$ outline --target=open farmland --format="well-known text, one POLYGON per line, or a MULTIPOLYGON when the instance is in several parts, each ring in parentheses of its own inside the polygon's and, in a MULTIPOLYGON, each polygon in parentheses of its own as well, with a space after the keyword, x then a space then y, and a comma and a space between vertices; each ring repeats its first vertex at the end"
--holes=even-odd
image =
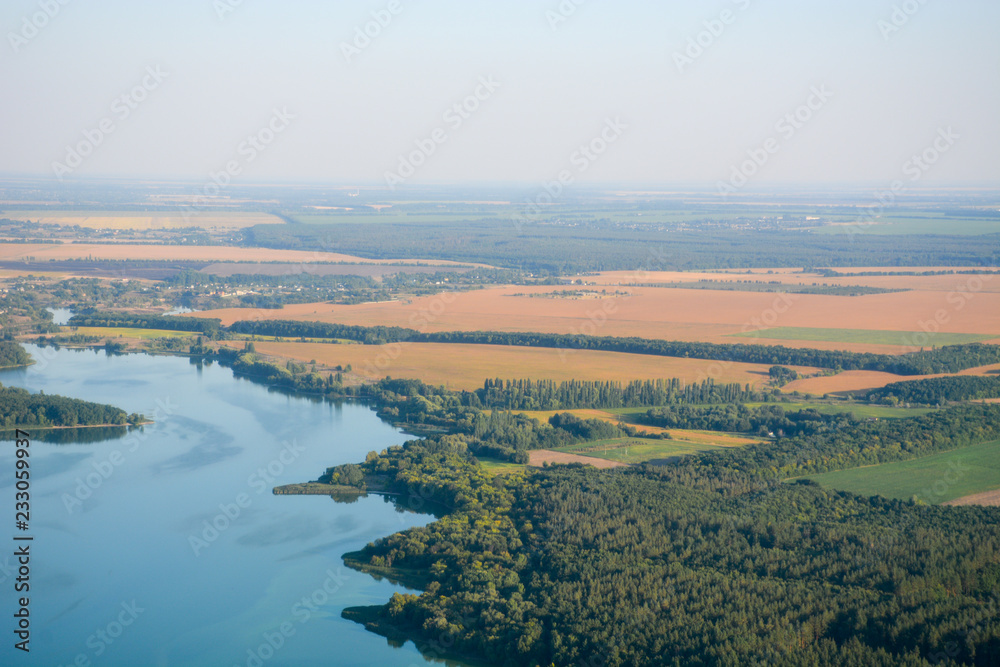
MULTIPOLYGON (((792 402, 779 404, 785 412, 804 410, 809 409, 827 415, 850 413, 860 419, 872 418, 885 419, 900 419, 925 415, 936 408, 912 408, 862 404, 838 401, 833 403, 819 402, 792 402)), ((754 408, 766 405, 775 405, 771 403, 744 403, 748 407, 754 408)))
POLYGON ((261 224, 283 224, 283 220, 271 214, 255 212, 223 211, 204 212, 200 211, 192 211, 186 215, 182 212, 76 211, 38 210, 34 211, 0 211, 0 218, 37 222, 48 225, 76 226, 94 229, 132 230, 179 229, 188 228, 211 229, 238 229, 261 224))
POLYGON ((936 504, 1000 488, 1000 441, 993 441, 910 460, 814 475, 810 477, 825 488, 848 491, 865 495, 879 495, 907 500, 916 495, 926 502, 936 504))
MULTIPOLYGON (((564 380, 608 380, 626 382, 642 379, 679 378, 686 382, 697 382, 708 376, 710 368, 718 367, 717 362, 702 360, 593 351, 482 345, 411 343, 383 345, 343 345, 316 343, 275 342, 255 342, 255 349, 262 354, 305 362, 313 360, 326 367, 352 365, 353 372, 372 379, 388 376, 395 378, 414 378, 453 389, 478 389, 488 377, 564 380)), ((767 367, 763 365, 735 363, 726 365, 715 381, 758 385, 767 381, 767 367)), ((808 374, 816 369, 800 369, 808 374)), ((229 343, 241 348, 243 343, 229 343)))
MULTIPOLYGON (((905 376, 875 371, 852 370, 839 373, 835 375, 804 378, 788 383, 782 387, 782 391, 787 393, 797 391, 803 394, 811 394, 819 396, 825 394, 837 394, 842 395, 852 393, 856 394, 882 387, 895 382, 910 381, 933 377, 940 377, 940 375, 914 376, 905 376)), ((971 368, 960 371, 957 375, 988 375, 995 374, 1000 365, 994 364, 986 366, 971 368)))
POLYGON ((963 506, 968 505, 994 506, 1000 506, 1000 489, 974 494, 973 494, 942 503, 946 505, 963 506))
POLYGON ((776 286, 784 285, 805 286, 827 285, 844 286, 861 286, 900 290, 932 291, 949 293, 954 291, 972 294, 983 292, 1000 292, 1000 275, 992 274, 897 275, 860 276, 849 274, 873 272, 890 274, 896 272, 903 273, 984 271, 983 267, 907 267, 895 269, 890 267, 861 267, 839 268, 835 271, 844 275, 831 277, 816 273, 803 273, 801 269, 748 269, 690 272, 670 271, 626 271, 604 272, 585 278, 586 282, 601 286, 614 286, 634 284, 665 284, 687 282, 715 281, 737 283, 748 281, 776 286))
POLYGON ((32 261, 89 259, 102 260, 166 260, 217 262, 287 262, 296 263, 341 262, 353 264, 384 264, 454 266, 459 263, 444 261, 392 260, 369 260, 349 255, 317 251, 285 250, 223 246, 155 245, 127 244, 57 243, 0 243, 0 260, 11 261, 23 261, 30 257, 32 261))
POLYGON ((195 337, 201 334, 194 332, 170 330, 108 327, 63 327, 63 331, 70 331, 75 334, 79 334, 87 336, 97 336, 105 338, 128 338, 142 340, 161 338, 180 338, 195 337))
POLYGON ((812 394, 818 396, 826 394, 838 394, 861 393, 867 390, 876 389, 895 382, 919 379, 919 376, 902 376, 885 372, 853 370, 845 371, 835 375, 800 379, 787 384, 781 389, 787 393, 797 391, 803 394, 812 394))
MULTIPOLYGON (((312 320, 366 326, 379 325, 409 327, 424 331, 524 331, 647 338, 718 343, 767 341, 732 336, 772 327, 791 327, 809 331, 825 329, 899 332, 900 336, 929 329, 930 333, 908 339, 912 344, 904 347, 893 333, 874 340, 869 336, 848 343, 835 340, 783 339, 779 343, 787 346, 893 354, 945 343, 945 334, 960 334, 982 340, 1000 339, 1000 293, 992 292, 958 295, 941 291, 911 291, 853 297, 804 294, 788 294, 639 287, 607 287, 608 294, 589 298, 574 298, 575 286, 563 288, 567 298, 550 298, 560 288, 512 286, 386 302, 351 305, 300 304, 262 313, 251 309, 231 309, 208 312, 203 315, 221 318, 224 324, 252 318, 312 320), (544 299, 530 294, 547 294, 544 299)), ((952 281, 968 278, 951 276, 952 281)))
POLYGON ((602 469, 607 469, 621 467, 628 464, 595 457, 579 455, 560 451, 544 450, 534 450, 529 453, 529 466, 542 467, 544 463, 553 464, 562 464, 579 463, 596 467, 602 469))
POLYGON ((721 448, 707 443, 696 443, 687 441, 629 438, 618 438, 577 444, 557 448, 558 452, 596 458, 626 464, 634 464, 647 462, 658 463, 665 463, 678 457, 706 451, 711 451, 721 448))
POLYGON ((902 346, 913 346, 914 342, 932 338, 937 346, 963 344, 987 341, 995 337, 993 334, 970 334, 937 332, 931 337, 928 332, 918 331, 898 331, 851 329, 832 329, 793 327, 777 327, 736 334, 732 336, 766 340, 855 343, 902 346))

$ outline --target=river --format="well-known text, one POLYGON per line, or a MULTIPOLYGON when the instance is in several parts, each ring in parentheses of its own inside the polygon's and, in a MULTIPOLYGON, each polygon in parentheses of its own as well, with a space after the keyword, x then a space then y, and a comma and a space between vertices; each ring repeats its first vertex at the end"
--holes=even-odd
POLYGON ((14 443, 0 444, 0 533, 1 665, 241 666, 418 665, 429 663, 410 642, 400 648, 340 617, 343 607, 384 602, 401 587, 343 567, 341 556, 391 532, 428 523, 433 517, 401 511, 378 495, 341 505, 324 496, 273 496, 272 486, 314 479, 329 465, 363 460, 367 452, 403 442, 409 437, 377 418, 372 410, 359 404, 335 404, 281 394, 233 376, 231 370, 216 365, 198 366, 185 358, 142 355, 110 356, 102 352, 27 348, 39 362, 28 368, 0 372, 2 384, 106 403, 155 418, 155 423, 124 437, 87 444, 47 444, 31 433, 31 497, 30 542, 30 654, 14 649, 16 560, 14 556, 14 443))

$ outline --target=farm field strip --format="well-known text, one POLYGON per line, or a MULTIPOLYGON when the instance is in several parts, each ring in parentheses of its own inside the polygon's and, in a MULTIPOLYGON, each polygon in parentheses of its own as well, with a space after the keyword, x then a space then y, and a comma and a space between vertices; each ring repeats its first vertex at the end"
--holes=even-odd
POLYGON ((143 339, 166 338, 178 338, 195 337, 203 334, 185 331, 116 327, 62 327, 62 333, 74 333, 89 336, 95 336, 105 338, 122 338, 143 339))
POLYGON ((936 410, 933 408, 909 408, 849 403, 844 405, 839 405, 835 403, 824 403, 793 402, 789 403, 746 403, 747 407, 758 407, 766 405, 780 405, 786 412, 810 409, 826 415, 846 413, 852 413, 859 418, 895 419, 921 416, 936 410))
MULTIPOLYGON (((695 382, 715 371, 719 362, 704 360, 598 351, 439 343, 406 343, 383 345, 342 345, 326 343, 270 342, 255 342, 257 353, 305 362, 315 359, 323 367, 351 364, 355 373, 374 379, 386 377, 420 379, 425 382, 450 388, 472 390, 481 388, 485 379, 499 377, 562 380, 608 380, 626 382, 645 379, 678 378, 686 382, 695 382)), ((715 381, 759 385, 767 380, 767 365, 733 363, 725 366, 715 381)), ((803 373, 815 373, 816 369, 802 368, 803 373)), ((229 343, 230 346, 242 347, 242 343, 229 343)))
POLYGON ((981 342, 996 338, 994 334, 949 333, 937 332, 931 337, 927 332, 917 331, 907 331, 790 327, 774 327, 745 332, 729 334, 734 337, 753 338, 758 339, 835 342, 906 346, 913 346, 914 342, 932 338, 934 345, 942 346, 981 342))
POLYGON ((544 463, 555 464, 580 463, 597 467, 603 469, 621 467, 628 464, 619 462, 595 457, 579 455, 565 452, 550 450, 533 450, 529 452, 529 466, 538 467, 542 467, 544 463))
POLYGON ((1000 488, 1000 440, 998 440, 904 461, 808 476, 825 488, 848 491, 864 495, 878 495, 907 500, 916 495, 927 502, 936 504, 1000 488))
POLYGON ((136 230, 198 228, 243 228, 261 224, 283 224, 283 220, 271 214, 256 212, 225 211, 184 213, 177 211, 159 211, 155 212, 46 210, 22 211, 9 210, 0 212, 0 216, 14 220, 29 220, 51 225, 76 226, 94 229, 136 230))
POLYGON ((418 265, 466 267, 470 264, 437 260, 374 260, 343 254, 317 251, 285 250, 223 246, 155 245, 132 244, 66 243, 55 242, 51 243, 0 243, 0 260, 11 261, 23 261, 29 257, 36 262, 52 260, 159 260, 221 262, 254 262, 327 263, 418 265))
MULTIPOLYGON (((625 271, 604 272, 586 278, 591 288, 621 286, 637 283, 661 284, 708 281, 725 282, 743 282, 748 281, 767 284, 772 287, 779 287, 784 284, 792 286, 813 286, 826 285, 847 287, 860 286, 927 292, 941 292, 942 301, 951 293, 1000 292, 1000 275, 992 274, 959 273, 935 275, 891 275, 877 276, 845 275, 830 277, 815 273, 802 273, 800 269, 754 269, 750 270, 727 270, 692 272, 668 271, 641 273, 625 271)), ((915 273, 949 271, 983 271, 983 267, 900 267, 896 268, 878 267, 837 267, 836 271, 846 274, 854 273, 903 271, 915 273)))
POLYGON ((627 464, 633 464, 659 460, 664 460, 696 453, 727 448, 707 444, 672 440, 621 438, 617 439, 582 443, 558 448, 553 451, 602 459, 627 464))

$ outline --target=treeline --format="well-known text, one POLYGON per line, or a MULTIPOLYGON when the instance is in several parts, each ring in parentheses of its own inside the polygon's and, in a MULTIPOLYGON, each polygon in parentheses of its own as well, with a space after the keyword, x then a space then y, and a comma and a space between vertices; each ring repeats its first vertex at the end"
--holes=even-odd
POLYGON ((412 639, 427 656, 438 660, 467 654, 497 665, 819 665, 927 666, 941 663, 987 667, 1000 662, 1000 621, 995 594, 1000 581, 1000 525, 995 508, 919 506, 894 500, 825 491, 813 485, 777 484, 734 495, 713 493, 703 485, 682 483, 652 467, 603 471, 562 465, 522 475, 490 475, 476 465, 458 441, 443 439, 410 442, 367 457, 358 472, 383 479, 409 509, 445 508, 445 518, 376 541, 344 557, 349 566, 382 574, 397 573, 425 591, 421 594, 395 593, 385 606, 347 609, 343 615, 393 637, 412 639))
POLYGON ((996 398, 1000 397, 1000 376, 983 376, 961 375, 892 383, 869 393, 867 399, 872 402, 880 402, 894 405, 901 402, 931 405, 938 405, 950 401, 964 401, 996 398))
POLYGON ((221 329, 221 320, 217 318, 201 318, 116 312, 95 312, 74 314, 68 321, 68 326, 75 327, 101 327, 157 329, 200 333, 210 336, 218 336, 221 329))
POLYGON ((417 330, 407 328, 379 326, 368 327, 333 323, 279 320, 264 320, 248 321, 236 321, 227 328, 228 332, 259 336, 271 336, 287 338, 319 338, 352 340, 372 345, 376 345, 409 340, 418 334, 417 330))
POLYGON ((230 332, 296 338, 341 338, 372 344, 406 342, 477 344, 589 350, 773 365, 818 367, 839 370, 869 370, 905 375, 919 375, 956 372, 966 369, 1000 362, 1000 346, 977 343, 949 346, 900 355, 875 354, 754 344, 726 344, 648 339, 633 337, 609 337, 523 332, 423 332, 401 327, 367 327, 316 322, 278 321, 239 321, 229 327, 230 332))
POLYGON ((761 436, 790 437, 801 435, 811 435, 852 425, 859 421, 849 413, 838 413, 831 415, 824 415, 813 409, 807 409, 787 412, 779 405, 765 405, 757 407, 748 407, 742 404, 728 404, 705 407, 681 405, 653 408, 644 414, 633 415, 633 419, 639 423, 669 429, 706 430, 745 433, 761 436))
POLYGON ((146 421, 141 414, 129 414, 117 407, 54 395, 47 395, 41 392, 33 394, 24 389, 0 386, 0 423, 4 428, 23 427, 32 427, 110 425, 138 424, 146 421))
POLYGON ((11 367, 17 367, 29 365, 32 361, 31 357, 19 342, 12 340, 0 340, 0 368, 11 367))
POLYGON ((748 384, 744 386, 737 383, 716 383, 710 379, 697 383, 685 383, 678 379, 638 380, 624 384, 612 381, 592 381, 574 380, 562 381, 521 379, 517 380, 485 380, 483 388, 470 392, 465 390, 460 394, 463 405, 479 408, 511 410, 535 410, 594 409, 657 406, 679 403, 692 403, 703 404, 765 401, 773 397, 768 393, 755 390, 748 384))

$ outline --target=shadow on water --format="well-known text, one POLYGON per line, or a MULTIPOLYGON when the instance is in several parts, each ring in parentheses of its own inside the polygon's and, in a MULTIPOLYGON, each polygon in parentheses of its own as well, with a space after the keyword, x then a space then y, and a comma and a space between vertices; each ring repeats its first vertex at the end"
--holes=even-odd
MULTIPOLYGON (((30 440, 62 445, 77 444, 91 444, 106 441, 119 439, 127 435, 130 427, 122 426, 103 426, 101 427, 64 428, 53 429, 29 428, 30 440)), ((16 437, 16 429, 0 430, 0 441, 14 441, 16 437)))

